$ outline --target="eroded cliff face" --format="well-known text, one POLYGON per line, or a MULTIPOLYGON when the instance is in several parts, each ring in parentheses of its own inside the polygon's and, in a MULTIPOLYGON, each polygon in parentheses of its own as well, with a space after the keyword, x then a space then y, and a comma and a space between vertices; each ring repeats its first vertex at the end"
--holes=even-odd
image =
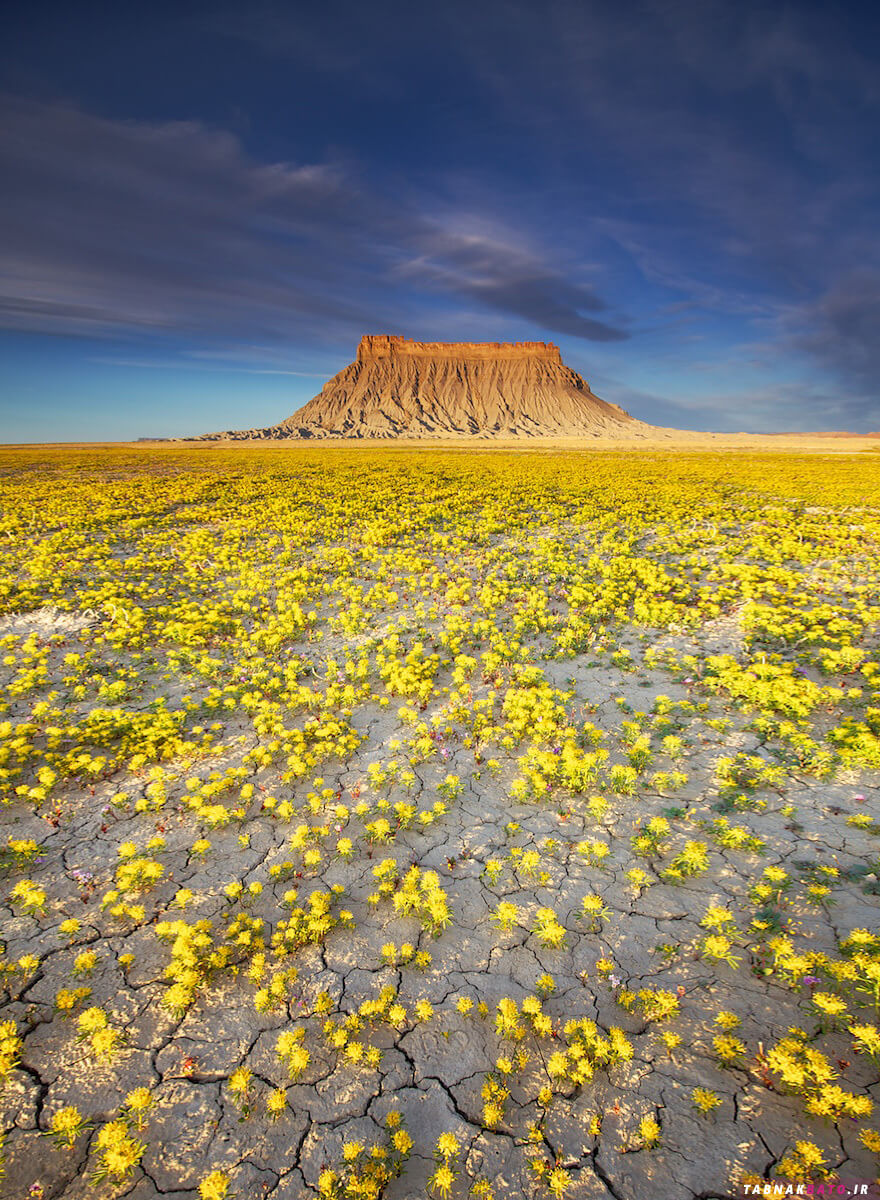
POLYGON ((522 342, 510 343, 488 342, 482 343, 462 342, 452 343, 411 341, 401 336, 389 335, 368 335, 361 338, 356 361, 361 362, 390 357, 454 358, 472 361, 483 361, 495 359, 514 359, 537 358, 561 363, 561 354, 556 344, 541 342, 522 342))
POLYGON ((595 396, 581 376, 563 364, 559 348, 551 343, 450 343, 416 342, 388 334, 361 338, 356 361, 334 376, 312 400, 280 424, 261 430, 231 431, 203 436, 212 439, 455 437, 634 436, 651 428, 631 418, 624 410, 595 396))

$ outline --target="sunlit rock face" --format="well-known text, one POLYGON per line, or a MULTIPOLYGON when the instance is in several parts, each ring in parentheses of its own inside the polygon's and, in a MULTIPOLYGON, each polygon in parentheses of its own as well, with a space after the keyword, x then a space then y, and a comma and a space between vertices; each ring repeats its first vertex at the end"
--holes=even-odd
POLYGON ((258 439, 305 438, 374 438, 610 436, 633 437, 650 429, 617 406, 597 398, 583 378, 563 363, 558 346, 545 342, 487 343, 418 342, 388 334, 362 337, 355 361, 334 376, 312 400, 285 420, 272 427, 204 435, 209 438, 258 439))

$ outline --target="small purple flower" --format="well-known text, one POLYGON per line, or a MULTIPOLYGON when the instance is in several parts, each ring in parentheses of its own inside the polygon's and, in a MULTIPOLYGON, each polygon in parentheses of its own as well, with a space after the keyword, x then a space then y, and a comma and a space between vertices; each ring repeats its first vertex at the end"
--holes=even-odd
POLYGON ((609 975, 609 981, 612 987, 616 987, 620 985, 622 979, 617 975, 613 973, 609 975))
POLYGON ((866 799, 865 795, 858 794, 853 797, 853 801, 860 803, 864 803, 866 799))
POLYGON ((807 975, 803 977, 802 982, 810 987, 814 986, 820 982, 819 978, 812 975, 807 975))

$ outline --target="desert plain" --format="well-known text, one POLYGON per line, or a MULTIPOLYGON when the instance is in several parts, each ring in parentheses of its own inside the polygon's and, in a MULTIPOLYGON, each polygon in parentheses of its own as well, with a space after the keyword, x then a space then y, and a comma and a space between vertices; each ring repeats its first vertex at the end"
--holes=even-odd
POLYGON ((880 922, 880 654, 880 470, 871 440, 736 437, 497 444, 235 444, 7 447, 0 452, 0 779, 3 1021, 0 1031, 1 1194, 17 1200, 434 1197, 722 1200, 766 1184, 877 1180, 880 1145, 880 922))

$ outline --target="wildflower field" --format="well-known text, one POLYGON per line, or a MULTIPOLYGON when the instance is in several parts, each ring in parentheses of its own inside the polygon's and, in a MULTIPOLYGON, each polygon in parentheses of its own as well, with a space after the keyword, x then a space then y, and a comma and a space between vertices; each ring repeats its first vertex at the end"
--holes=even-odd
POLYGON ((876 455, 659 451, 168 446, 0 450, 0 899, 0 1130, 3 1134, 1 1194, 17 1200, 392 1198, 723 1198, 761 1180, 877 1179, 880 1144, 880 812, 880 466, 876 455))

